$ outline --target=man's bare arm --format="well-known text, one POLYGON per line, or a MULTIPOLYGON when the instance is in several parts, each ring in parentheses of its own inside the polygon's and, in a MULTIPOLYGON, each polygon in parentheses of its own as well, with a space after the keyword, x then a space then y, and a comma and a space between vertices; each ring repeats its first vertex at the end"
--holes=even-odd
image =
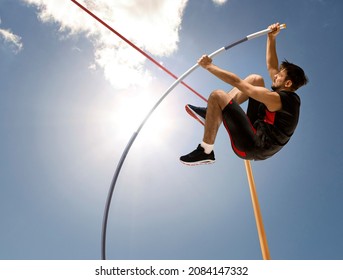
POLYGON ((198 64, 223 81, 237 88, 248 96, 266 105, 269 111, 276 111, 281 109, 282 105, 280 97, 278 93, 271 91, 263 87, 258 86, 254 86, 247 82, 243 80, 238 76, 230 71, 224 70, 220 68, 212 63, 212 59, 205 55, 198 60, 198 64))
POLYGON ((275 75, 277 74, 279 70, 279 66, 277 54, 276 49, 276 37, 279 33, 280 31, 280 27, 279 23, 277 23, 270 26, 269 27, 272 31, 268 34, 266 52, 266 59, 267 69, 272 80, 273 80, 275 75))

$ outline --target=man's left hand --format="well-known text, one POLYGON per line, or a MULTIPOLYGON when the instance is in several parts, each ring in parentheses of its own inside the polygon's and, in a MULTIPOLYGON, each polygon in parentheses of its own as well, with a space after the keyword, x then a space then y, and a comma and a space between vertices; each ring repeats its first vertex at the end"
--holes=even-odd
POLYGON ((206 69, 208 69, 206 68, 212 64, 212 60, 209 56, 208 58, 208 55, 204 55, 198 60, 198 64, 202 67, 206 69))

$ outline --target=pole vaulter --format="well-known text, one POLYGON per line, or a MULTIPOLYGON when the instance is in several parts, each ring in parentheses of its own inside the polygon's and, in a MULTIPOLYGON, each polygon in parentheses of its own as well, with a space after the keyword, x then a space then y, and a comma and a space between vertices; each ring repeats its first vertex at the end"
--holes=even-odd
MULTIPOLYGON (((104 261, 106 258, 106 242, 107 224, 111 202, 118 177, 127 155, 138 134, 154 111, 165 98, 177 85, 181 83, 206 102, 208 100, 202 96, 182 81, 200 65, 195 64, 179 77, 179 78, 164 67, 154 59, 123 36, 82 5, 74 0, 70 0, 115 34, 130 45, 171 76, 177 80, 168 88, 148 113, 137 129, 132 135, 123 152, 119 161, 111 183, 106 203, 103 220, 102 231, 102 237, 101 256, 104 261)), ((265 232, 257 194, 250 161, 244 159, 248 179, 253 207, 258 233, 263 260, 270 260, 270 255, 267 240, 265 232)), ((269 33, 271 29, 265 29, 251 34, 241 39, 219 49, 209 55, 210 59, 221 53, 233 47, 249 40, 251 40, 269 33)), ((286 28, 285 23, 279 26, 282 29, 286 28)))

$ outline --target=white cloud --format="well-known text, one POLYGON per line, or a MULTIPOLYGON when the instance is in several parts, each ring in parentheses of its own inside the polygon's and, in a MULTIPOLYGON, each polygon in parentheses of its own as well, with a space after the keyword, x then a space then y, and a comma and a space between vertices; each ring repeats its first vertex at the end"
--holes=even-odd
MULTIPOLYGON (((101 67, 105 76, 115 88, 126 88, 132 85, 143 85, 148 83, 152 78, 150 73, 145 69, 144 65, 147 59, 118 37, 70 1, 52 0, 22 0, 38 8, 40 21, 57 23, 61 32, 73 35, 82 33, 92 40, 94 47, 94 55, 95 63, 91 63, 90 69, 101 67)), ((188 0, 118 0, 114 1, 102 0, 80 0, 79 2, 136 45, 153 56, 168 56, 177 50, 183 12, 188 0)))
POLYGON ((228 1, 226 0, 212 0, 214 3, 218 5, 222 5, 226 3, 228 1))
MULTIPOLYGON (((147 59, 142 55, 78 7, 72 1, 50 0, 21 0, 38 8, 38 17, 44 22, 53 22, 58 24, 60 31, 66 35, 74 35, 82 33, 92 40, 94 48, 94 61, 90 63, 89 69, 93 70, 100 67, 104 72, 105 77, 114 87, 119 89, 131 86, 148 84, 152 78, 151 74, 144 66, 147 59)), ((80 4, 85 6, 114 29, 145 51, 155 57, 168 56, 177 50, 183 13, 188 0, 91 0, 78 0, 80 4)), ((227 0, 211 0, 216 4, 224 4, 227 0)))
MULTIPOLYGON (((23 44, 20 36, 16 35, 9 30, 3 29, 0 28, 0 42, 2 41, 7 45, 16 53, 20 52, 22 50, 23 46, 23 44)), ((1 23, 1 18, 0 20, 0 25, 1 23)))

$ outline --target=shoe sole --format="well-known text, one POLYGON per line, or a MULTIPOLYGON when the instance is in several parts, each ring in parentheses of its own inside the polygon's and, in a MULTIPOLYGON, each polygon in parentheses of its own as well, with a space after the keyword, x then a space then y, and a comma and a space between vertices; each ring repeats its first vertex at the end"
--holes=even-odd
POLYGON ((186 112, 192 117, 197 120, 197 121, 203 125, 205 125, 205 119, 204 119, 198 115, 197 115, 195 111, 193 111, 187 104, 185 107, 186 112))
POLYGON ((180 161, 180 162, 188 166, 191 166, 206 165, 215 163, 215 160, 206 160, 194 162, 185 162, 181 160, 180 161))

